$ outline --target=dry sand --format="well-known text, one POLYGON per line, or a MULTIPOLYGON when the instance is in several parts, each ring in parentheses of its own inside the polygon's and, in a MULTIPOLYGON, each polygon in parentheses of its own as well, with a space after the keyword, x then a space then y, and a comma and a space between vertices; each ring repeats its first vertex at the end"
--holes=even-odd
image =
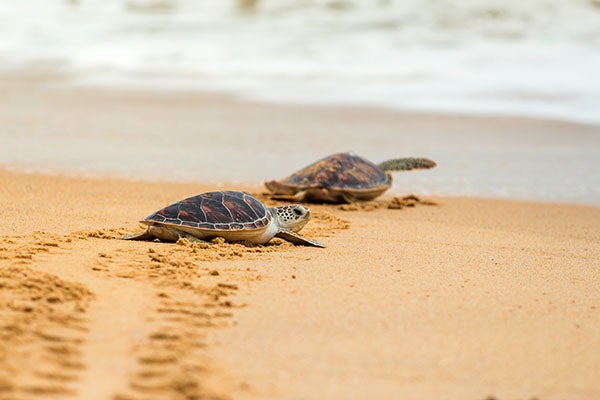
MULTIPOLYGON (((194 245, 114 240, 115 235, 138 230, 137 220, 165 204, 214 187, 190 184, 154 183, 27 174, 0 170, 0 369, 0 398, 7 399, 435 399, 588 399, 600 398, 600 211, 599 207, 456 198, 429 198, 438 204, 389 209, 390 195, 364 207, 314 206, 315 216, 302 233, 327 243, 327 249, 299 247, 277 240, 266 246, 251 247, 222 243, 210 248, 194 245)), ((249 191, 260 194, 261 188, 246 187, 249 191)))

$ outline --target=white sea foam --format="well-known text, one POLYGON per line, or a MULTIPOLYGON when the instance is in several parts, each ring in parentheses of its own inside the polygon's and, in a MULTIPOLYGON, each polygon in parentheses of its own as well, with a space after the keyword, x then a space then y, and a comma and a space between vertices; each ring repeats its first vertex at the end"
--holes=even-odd
POLYGON ((77 72, 85 84, 131 86, 173 89, 201 89, 229 91, 247 97, 281 102, 346 103, 383 106, 401 109, 479 113, 531 115, 600 123, 600 3, 596 0, 463 0, 459 2, 446 0, 240 0, 236 1, 212 0, 24 0, 0 4, 0 66, 11 67, 32 63, 50 63, 77 72))

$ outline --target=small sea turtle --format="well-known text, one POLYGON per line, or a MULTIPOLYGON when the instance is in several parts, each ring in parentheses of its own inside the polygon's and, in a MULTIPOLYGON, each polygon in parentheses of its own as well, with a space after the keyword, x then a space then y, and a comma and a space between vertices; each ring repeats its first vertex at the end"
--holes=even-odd
POLYGON ((141 223, 148 225, 145 232, 120 237, 124 239, 135 240, 150 240, 157 239, 174 242, 181 238, 185 238, 191 241, 207 241, 219 236, 228 241, 262 244, 266 243, 274 237, 278 237, 295 244, 326 247, 319 242, 302 237, 296 233, 304 227, 311 217, 310 209, 302 205, 296 204, 267 208, 257 199, 248 193, 233 191, 218 191, 205 193, 176 202, 146 217, 141 223))
POLYGON ((280 181, 273 180, 264 183, 268 190, 274 194, 273 198, 312 202, 348 203, 371 200, 383 194, 391 185, 392 180, 391 171, 406 171, 414 169, 427 169, 435 167, 436 163, 426 158, 402 158, 385 161, 377 165, 353 153, 338 153, 324 158, 296 172, 280 181))

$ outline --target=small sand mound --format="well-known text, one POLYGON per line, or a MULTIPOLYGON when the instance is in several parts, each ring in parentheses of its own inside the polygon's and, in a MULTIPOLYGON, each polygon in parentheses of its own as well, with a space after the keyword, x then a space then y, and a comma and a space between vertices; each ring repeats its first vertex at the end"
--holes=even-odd
POLYGON ((367 202, 358 202, 347 204, 343 204, 339 206, 339 209, 343 211, 371 211, 381 208, 382 204, 376 201, 369 201, 367 202))
POLYGON ((402 197, 395 197, 388 203, 387 208, 390 209, 401 209, 407 207, 414 207, 418 205, 422 205, 437 206, 438 204, 434 202, 426 200, 424 200, 412 194, 402 197))

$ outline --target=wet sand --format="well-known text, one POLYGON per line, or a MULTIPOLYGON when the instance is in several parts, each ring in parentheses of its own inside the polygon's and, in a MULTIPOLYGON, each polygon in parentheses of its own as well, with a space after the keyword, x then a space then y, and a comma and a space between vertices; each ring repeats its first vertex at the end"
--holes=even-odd
POLYGON ((600 158, 600 127, 554 120, 512 117, 495 117, 410 113, 374 108, 274 104, 245 101, 224 94, 82 88, 72 86, 68 77, 41 71, 0 75, 0 116, 1 128, 0 165, 32 171, 166 181, 261 185, 264 180, 279 178, 325 156, 342 151, 352 151, 375 162, 397 157, 418 156, 431 158, 441 166, 435 170, 396 174, 392 191, 398 195, 415 191, 424 194, 503 197, 576 203, 600 203, 600 169, 596 167, 600 158))
MULTIPOLYGON (((0 164, 0 373, 0 399, 400 399, 590 399, 600 397, 600 229, 600 207, 430 195, 416 190, 416 196, 437 204, 389 209, 395 198, 421 188, 409 176, 452 186, 447 170, 457 163, 468 163, 457 150, 471 145, 486 158, 492 149, 543 148, 548 154, 588 146, 590 160, 598 147, 597 127, 540 120, 399 114, 384 110, 278 106, 238 102, 222 95, 104 91, 64 87, 63 77, 39 72, 0 78, 0 164), (137 221, 159 208, 193 194, 225 187, 250 191, 267 201, 256 177, 277 178, 321 154, 350 149, 375 159, 399 155, 426 155, 440 162, 440 168, 396 179, 399 185, 378 200, 360 207, 313 206, 314 218, 301 233, 325 243, 326 249, 298 247, 279 240, 257 247, 221 243, 211 246, 121 241, 114 237, 140 229, 137 221), (440 161, 435 153, 441 139, 451 150, 440 161), (448 134, 457 140, 448 146, 448 134)), ((547 175, 546 168, 524 170, 547 175)))
MULTIPOLYGON (((600 396, 600 331, 600 273, 600 211, 598 207, 459 198, 433 198, 436 204, 390 209, 391 194, 365 207, 313 206, 315 216, 302 233, 327 243, 327 249, 297 247, 277 239, 267 246, 250 247, 224 243, 212 246, 121 241, 114 236, 139 229, 136 221, 157 208, 186 196, 215 188, 209 185, 161 183, 25 174, 1 170, 0 283, 0 398, 15 399, 142 399, 151 398, 322 399, 374 398, 507 399, 588 399, 600 396)), ((242 187, 260 195, 262 188, 242 187)))

